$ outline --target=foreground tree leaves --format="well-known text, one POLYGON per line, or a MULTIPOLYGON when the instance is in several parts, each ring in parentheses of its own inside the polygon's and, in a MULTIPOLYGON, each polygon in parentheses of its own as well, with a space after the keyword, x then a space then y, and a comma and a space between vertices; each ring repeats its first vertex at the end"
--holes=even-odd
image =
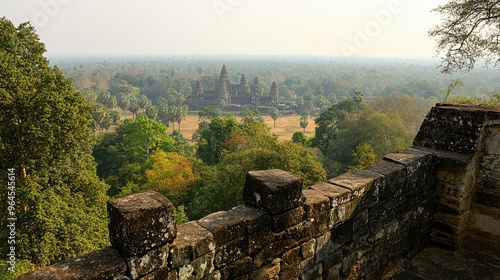
MULTIPOLYGON (((0 177, 3 186, 7 177, 7 168, 14 168, 16 176, 15 200, 16 204, 16 258, 28 260, 37 266, 42 266, 108 246, 106 214, 107 186, 98 179, 91 154, 95 136, 89 127, 91 120, 90 107, 85 101, 83 95, 75 90, 70 80, 65 78, 57 67, 50 67, 47 59, 43 56, 45 49, 32 26, 25 23, 16 28, 9 20, 2 18, 0 22, 0 177)), ((1 219, 2 236, 4 236, 6 219, 1 219)), ((6 192, 0 192, 1 201, 6 201, 6 192)), ((8 242, 1 242, 4 247, 8 242)))
POLYGON ((500 1, 496 0, 451 0, 449 3, 439 6, 432 11, 441 14, 444 18, 441 23, 429 31, 429 36, 437 38, 437 47, 438 53, 443 53, 441 68, 441 73, 450 74, 460 71, 471 71, 477 61, 483 59, 486 65, 491 63, 497 67, 500 62, 500 1))

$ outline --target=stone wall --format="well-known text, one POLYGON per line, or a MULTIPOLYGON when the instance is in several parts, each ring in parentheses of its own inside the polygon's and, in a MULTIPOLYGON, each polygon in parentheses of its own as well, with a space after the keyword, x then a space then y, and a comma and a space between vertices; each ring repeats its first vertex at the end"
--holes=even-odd
POLYGON ((434 154, 436 169, 436 203, 431 236, 433 241, 445 245, 455 248, 466 246, 498 254, 500 250, 500 107, 461 105, 437 104, 428 115, 414 141, 414 146, 420 146, 422 150, 430 151, 434 154))
POLYGON ((301 177, 281 170, 252 171, 248 173, 243 194, 245 204, 232 209, 211 214, 201 219, 176 226, 173 217, 173 205, 165 198, 152 190, 109 201, 108 206, 111 247, 40 269, 18 279, 267 279, 379 279, 383 272, 401 257, 411 258, 430 240, 458 248, 462 243, 483 244, 492 238, 498 240, 500 192, 499 187, 499 166, 500 112, 499 108, 467 107, 438 104, 428 115, 411 149, 389 154, 378 164, 368 169, 344 174, 304 190, 301 177))

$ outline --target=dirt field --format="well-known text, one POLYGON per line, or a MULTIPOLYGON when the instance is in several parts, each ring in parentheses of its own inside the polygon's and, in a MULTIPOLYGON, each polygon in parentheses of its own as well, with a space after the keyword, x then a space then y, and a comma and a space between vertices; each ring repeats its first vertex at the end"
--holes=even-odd
MULTIPOLYGON (((273 119, 269 116, 263 116, 264 120, 267 125, 271 127, 271 132, 277 135, 280 140, 291 140, 293 134, 297 131, 303 131, 299 124, 300 122, 300 115, 292 115, 290 116, 285 116, 281 117, 276 120, 276 127, 273 127, 273 119)), ((181 131, 185 138, 191 141, 193 133, 194 133, 198 127, 198 117, 196 113, 190 113, 185 120, 181 122, 181 131)), ((309 123, 306 129, 306 135, 310 137, 314 136, 314 127, 315 129, 314 119, 310 118, 308 121, 309 123)), ((169 131, 170 133, 173 127, 169 127, 169 131)), ((239 122, 241 118, 237 117, 239 122)), ((177 130, 177 123, 176 128, 177 130)))
MULTIPOLYGON (((265 123, 271 128, 271 132, 277 135, 280 140, 291 140, 293 134, 297 131, 303 131, 299 124, 300 122, 300 115, 282 116, 276 120, 276 127, 273 127, 273 119, 269 115, 263 116, 265 123)), ((198 117, 196 112, 190 112, 186 117, 186 119, 181 122, 181 131, 184 136, 187 140, 191 141, 193 133, 197 130, 198 126, 198 117)), ((306 135, 310 137, 314 136, 314 132, 315 128, 314 118, 309 118, 308 121, 309 123, 306 129, 306 135)), ((127 119, 131 119, 132 115, 130 112, 126 111, 124 116, 122 116, 122 120, 127 119)), ((113 126, 106 132, 114 132, 116 128, 113 126)), ((171 123, 168 129, 169 133, 172 133, 172 128, 171 123)), ((239 121, 242 119, 238 116, 237 119, 239 121)), ((177 129, 177 123, 174 128, 177 129)))

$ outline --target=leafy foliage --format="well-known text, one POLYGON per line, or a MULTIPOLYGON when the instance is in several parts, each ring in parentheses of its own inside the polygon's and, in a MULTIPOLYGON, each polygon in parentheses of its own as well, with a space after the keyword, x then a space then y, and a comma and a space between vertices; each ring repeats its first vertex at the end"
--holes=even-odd
POLYGON ((209 124, 204 128, 199 131, 199 139, 197 151, 197 156, 204 162, 209 165, 214 165, 220 162, 222 155, 223 150, 223 146, 229 139, 232 132, 237 128, 238 124, 235 118, 231 116, 225 117, 217 117, 211 120, 209 124))
MULTIPOLYGON (((191 218, 198 218, 203 215, 216 211, 228 209, 241 203, 243 186, 246 173, 251 170, 258 170, 278 168, 298 174, 304 178, 306 187, 326 179, 326 173, 318 159, 321 158, 319 151, 291 141, 280 142, 276 136, 270 134, 270 128, 256 120, 246 123, 233 127, 226 140, 219 142, 221 149, 219 162, 212 167, 201 168, 204 181, 196 183, 193 195, 194 199, 191 203, 189 209, 191 218)), ((216 123, 220 121, 216 118, 211 121, 216 123)))
POLYGON ((377 159, 373 147, 368 143, 364 143, 358 146, 357 146, 355 151, 354 151, 352 155, 355 159, 353 161, 354 165, 348 166, 347 169, 348 172, 352 172, 356 170, 363 169, 372 166, 376 163, 377 159))
MULTIPOLYGON (((91 153, 95 138, 89 126, 92 119, 91 108, 85 101, 83 95, 75 90, 70 80, 65 78, 57 67, 51 68, 47 59, 43 56, 45 49, 31 25, 25 23, 16 27, 3 17, 0 21, 0 155, 0 178, 7 178, 6 172, 7 168, 16 168, 16 218, 16 242, 18 258, 28 260, 37 266, 42 266, 108 246, 106 212, 105 206, 107 185, 98 180, 91 153)), ((2 219, 2 233, 4 233, 6 219, 2 219)), ((2 192, 1 197, 4 202, 6 192, 2 192)))
POLYGON ((145 116, 141 116, 138 120, 127 120, 116 129, 116 133, 110 133, 101 135, 98 142, 94 148, 93 154, 98 165, 97 171, 99 176, 104 179, 111 187, 108 192, 109 195, 116 196, 127 186, 128 192, 133 189, 138 189, 138 187, 145 183, 144 169, 144 165, 153 151, 158 150, 169 152, 178 150, 174 139, 168 135, 166 126, 145 116))
POLYGON ((453 0, 445 4, 438 7, 432 11, 440 13, 445 19, 440 24, 429 31, 429 36, 433 37, 437 37, 437 46, 438 52, 444 52, 444 57, 442 57, 441 72, 449 74, 459 71, 468 71, 472 70, 477 60, 484 59, 486 64, 493 63, 496 67, 500 62, 500 46, 499 42, 500 30, 500 1, 496 0, 485 0, 481 1, 471 0, 453 0))
POLYGON ((141 187, 144 189, 154 190, 168 197, 175 205, 179 205, 179 199, 187 193, 189 187, 193 184, 195 177, 193 170, 193 163, 187 158, 177 153, 173 152, 167 153, 161 150, 157 150, 146 163, 147 168, 145 172, 147 183, 141 187))
POLYGON ((420 101, 407 95, 395 94, 388 97, 377 98, 361 107, 354 102, 344 101, 329 108, 316 120, 317 126, 316 135, 323 138, 314 140, 323 150, 326 159, 325 164, 329 176, 334 176, 349 170, 366 167, 373 163, 372 155, 379 161, 384 155, 390 152, 404 149, 410 146, 428 107, 420 101))

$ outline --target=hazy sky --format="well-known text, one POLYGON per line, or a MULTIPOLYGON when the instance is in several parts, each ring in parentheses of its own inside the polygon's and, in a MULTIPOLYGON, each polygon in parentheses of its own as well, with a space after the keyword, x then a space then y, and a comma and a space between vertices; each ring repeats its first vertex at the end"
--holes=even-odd
POLYGON ((28 20, 32 22, 46 46, 49 54, 200 54, 286 55, 369 56, 432 58, 435 54, 434 40, 427 37, 427 31, 440 20, 439 15, 429 12, 433 8, 448 1, 440 0, 350 0, 148 0, 0 0, 0 16, 5 16, 16 24, 28 20))

